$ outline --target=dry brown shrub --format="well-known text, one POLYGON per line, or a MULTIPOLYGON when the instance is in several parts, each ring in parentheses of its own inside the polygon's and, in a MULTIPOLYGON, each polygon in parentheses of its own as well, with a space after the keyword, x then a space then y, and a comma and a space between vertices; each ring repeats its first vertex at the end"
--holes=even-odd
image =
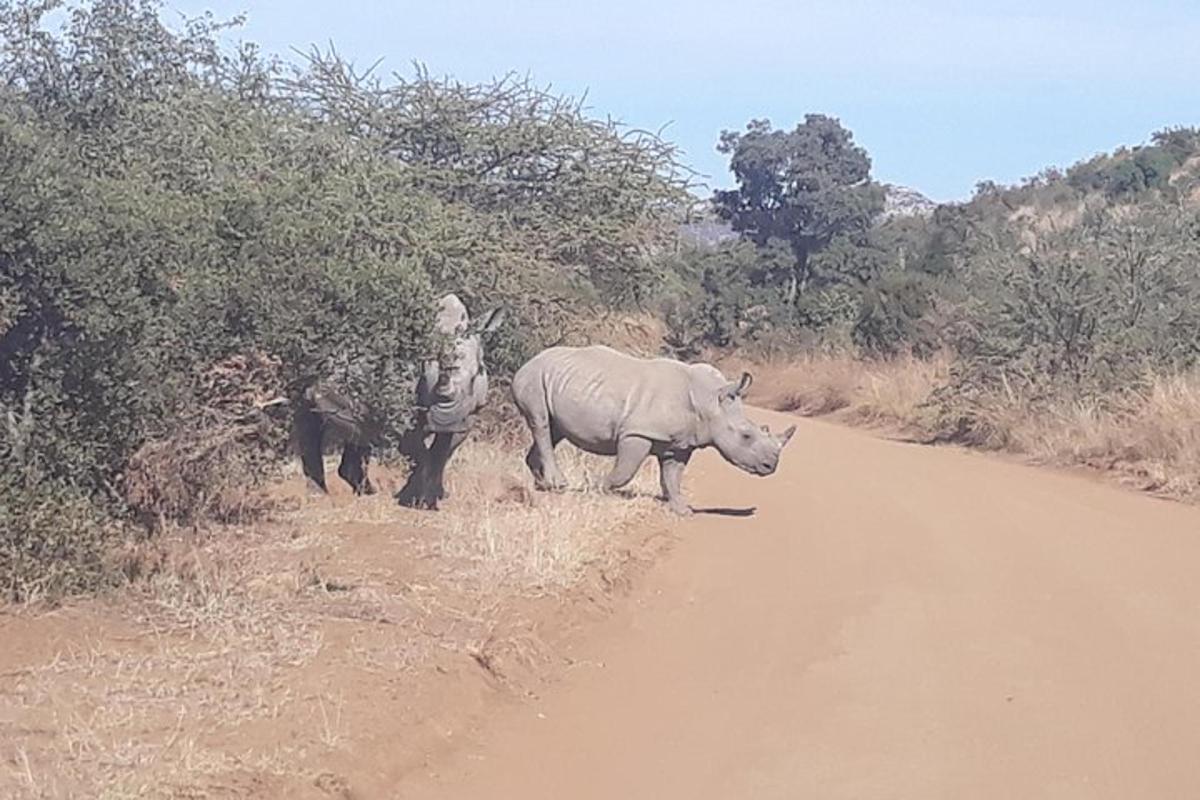
POLYGON ((212 366, 200 379, 194 407, 185 415, 172 435, 147 442, 134 454, 122 478, 126 502, 145 524, 161 528, 166 521, 193 523, 207 519, 228 522, 254 518, 272 509, 272 503, 258 488, 285 450, 287 426, 272 417, 271 410, 284 408, 278 361, 262 354, 235 355, 212 366))
POLYGON ((610 312, 600 314, 583 325, 579 341, 570 344, 603 344, 638 357, 653 357, 662 354, 667 333, 667 327, 663 320, 646 313, 624 313, 610 312))

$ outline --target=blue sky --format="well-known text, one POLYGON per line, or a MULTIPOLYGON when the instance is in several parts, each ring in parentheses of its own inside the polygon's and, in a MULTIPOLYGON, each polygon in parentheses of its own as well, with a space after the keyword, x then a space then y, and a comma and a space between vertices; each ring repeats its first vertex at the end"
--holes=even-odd
POLYGON ((1200 3, 1195 0, 938 2, 744 0, 740 2, 625 0, 587 4, 531 0, 525 2, 340 0, 336 1, 166 0, 167 11, 192 15, 209 9, 222 18, 245 12, 249 22, 237 35, 281 55, 332 41, 343 54, 365 66, 383 57, 382 70, 410 73, 413 60, 424 62, 433 73, 478 81, 515 70, 571 95, 586 92, 591 109, 639 127, 656 129, 670 122, 665 135, 682 146, 690 166, 710 176, 711 186, 729 185, 726 163, 714 147, 721 129, 740 128, 752 117, 767 117, 778 127, 790 127, 811 111, 837 115, 871 154, 877 179, 911 186, 940 201, 967 198, 977 180, 1015 181, 1050 165, 1064 166, 1100 151, 1144 141, 1152 131, 1171 125, 1200 125, 1200 3))

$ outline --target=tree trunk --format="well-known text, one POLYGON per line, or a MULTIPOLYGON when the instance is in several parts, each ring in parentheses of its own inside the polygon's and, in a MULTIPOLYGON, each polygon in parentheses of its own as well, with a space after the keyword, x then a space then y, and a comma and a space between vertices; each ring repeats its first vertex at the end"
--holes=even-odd
POLYGON ((808 257, 808 251, 796 251, 796 262, 793 266, 789 277, 786 298, 788 305, 794 305, 800 295, 805 292, 809 280, 808 257))

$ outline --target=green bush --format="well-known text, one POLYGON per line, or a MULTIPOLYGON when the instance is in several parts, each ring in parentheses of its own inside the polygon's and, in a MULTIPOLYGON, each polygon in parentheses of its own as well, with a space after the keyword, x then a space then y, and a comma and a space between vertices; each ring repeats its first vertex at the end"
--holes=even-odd
POLYGON ((1111 198, 1122 198, 1152 190, 1168 189, 1173 174, 1186 160, 1200 151, 1200 146, 1195 129, 1169 129, 1155 134, 1152 144, 1128 150, 1123 148, 1111 155, 1101 155, 1072 167, 1067 174, 1067 182, 1077 189, 1100 192, 1111 198))
MULTIPOLYGON (((442 291, 459 291, 474 312, 506 304, 512 319, 494 350, 504 368, 562 332, 588 303, 638 303, 660 283, 660 270, 647 256, 669 234, 683 190, 670 145, 589 116, 579 104, 508 78, 483 87, 431 79, 425 72, 387 82, 358 74, 335 54, 314 53, 301 69, 287 70, 248 45, 229 53, 217 45, 223 25, 206 18, 167 29, 153 0, 97 0, 65 6, 40 0, 0 2, 0 352, 0 473, 38 476, 38 480, 3 484, 5 541, 20 541, 23 555, 0 564, 7 585, 39 583, 42 558, 70 557, 41 511, 50 497, 88 498, 87 513, 74 516, 61 535, 98 543, 129 511, 123 482, 134 455, 184 452, 169 442, 222 441, 206 415, 205 375, 228 360, 264 354, 277 364, 277 383, 262 392, 293 394, 318 378, 334 381, 360 400, 390 441, 408 419, 414 361, 438 347, 429 337, 434 299, 442 291), (95 538, 78 530, 95 519, 95 538)), ((188 468, 196 477, 221 473, 209 456, 234 450, 217 448, 188 468)), ((181 500, 167 504, 186 517, 213 504, 181 500)), ((49 585, 78 589, 80 581, 53 579, 49 585)))
POLYGON ((114 545, 130 533, 122 524, 96 505, 86 492, 44 478, 31 471, 19 475, 6 470, 0 474, 0 602, 43 599, 95 588, 111 583, 119 573, 119 564, 113 557, 114 545))

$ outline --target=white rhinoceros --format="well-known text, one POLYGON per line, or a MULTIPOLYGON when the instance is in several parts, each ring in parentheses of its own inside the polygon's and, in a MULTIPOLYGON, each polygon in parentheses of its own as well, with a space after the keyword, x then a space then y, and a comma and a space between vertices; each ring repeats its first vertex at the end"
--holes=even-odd
MULTIPOLYGON (((499 308, 483 316, 481 324, 473 324, 465 305, 452 292, 439 299, 435 330, 448 347, 441 357, 424 360, 415 388, 416 426, 402 436, 401 449, 413 462, 413 469, 406 484, 396 495, 403 505, 436 508, 439 500, 445 498, 444 473, 448 460, 465 438, 473 416, 486 401, 488 382, 482 335, 496 329, 503 316, 499 308)), ((322 456, 327 437, 337 437, 343 446, 338 473, 358 494, 372 494, 375 490, 368 476, 368 462, 377 433, 367 424, 368 415, 360 403, 343 395, 323 382, 307 387, 296 405, 295 421, 304 474, 319 491, 327 490, 322 456)))
POLYGON ((604 346, 584 347, 552 347, 538 354, 518 370, 512 381, 513 398, 532 432, 533 443, 525 459, 540 489, 563 489, 567 483, 554 458, 554 447, 564 438, 591 454, 616 455, 616 463, 603 484, 607 490, 622 487, 632 479, 647 456, 654 454, 659 462, 662 491, 672 510, 682 514, 692 511, 681 494, 681 476, 693 450, 714 446, 729 463, 761 477, 775 472, 782 449, 795 432, 795 425, 777 436, 746 418, 741 397, 752 381, 750 374, 745 372, 737 382, 730 382, 714 367, 707 364, 687 364, 666 358, 640 359, 604 346))

